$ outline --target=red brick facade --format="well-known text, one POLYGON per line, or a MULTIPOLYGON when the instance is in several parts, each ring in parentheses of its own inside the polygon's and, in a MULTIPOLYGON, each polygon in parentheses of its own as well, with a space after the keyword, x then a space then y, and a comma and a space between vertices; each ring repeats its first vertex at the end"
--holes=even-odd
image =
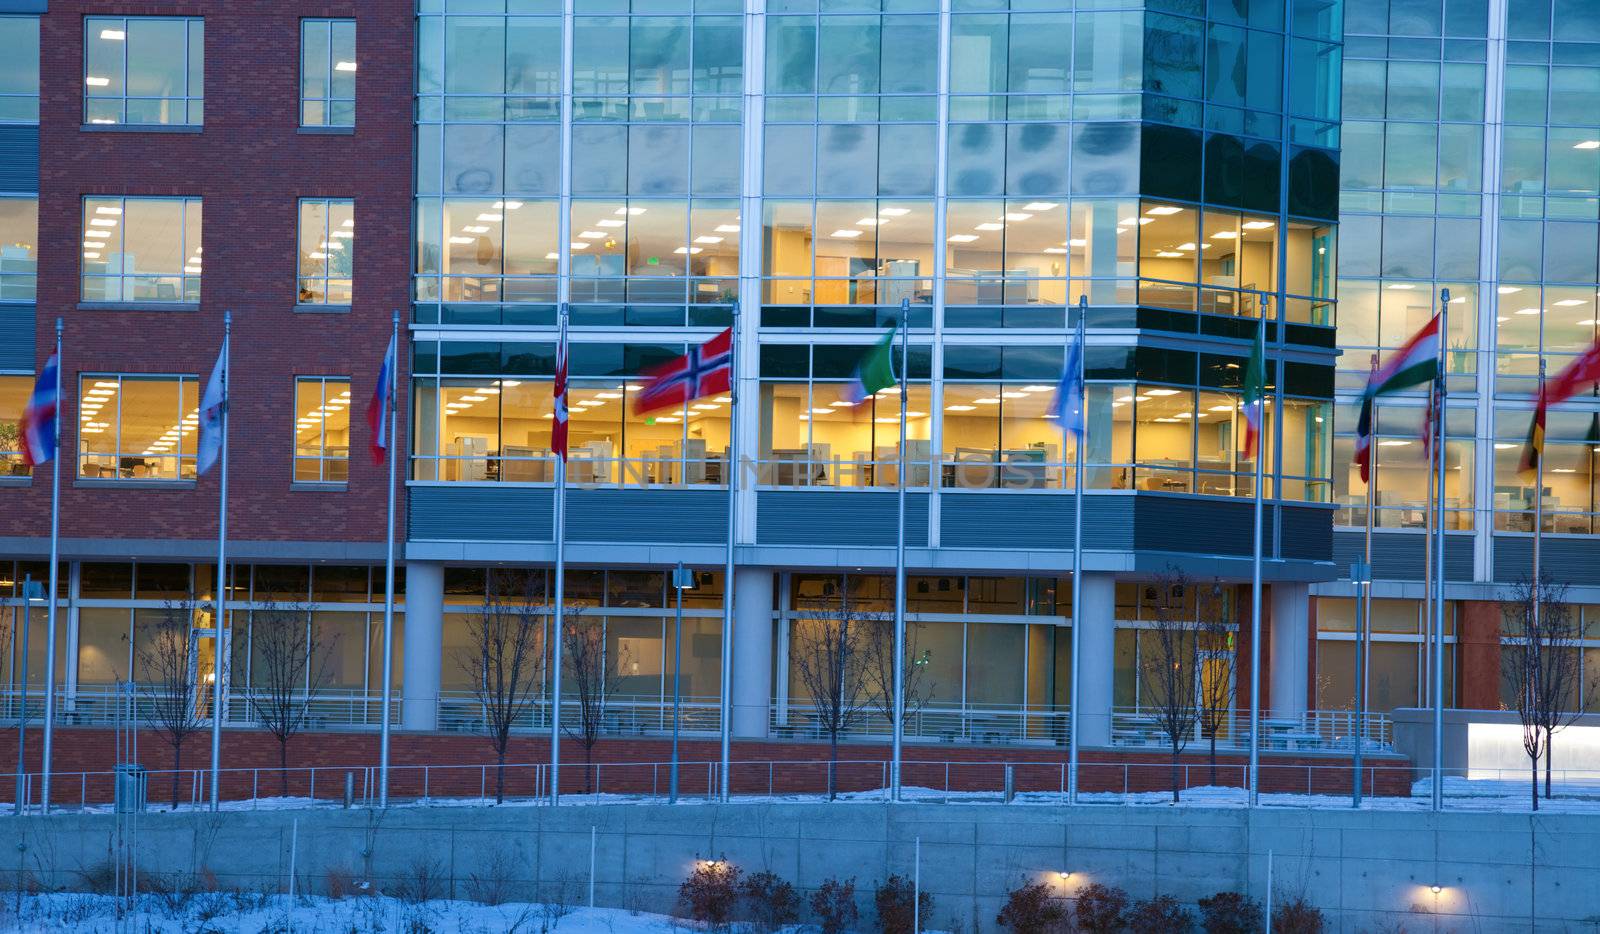
MULTIPOLYGON (((229 536, 242 559, 261 541, 358 542, 382 549, 386 474, 363 455, 370 438, 361 416, 388 340, 392 309, 407 315, 411 233, 413 12, 409 0, 257 0, 112 3, 56 0, 42 19, 40 249, 37 328, 39 360, 49 355, 56 317, 65 321, 62 528, 68 558, 75 539, 154 539, 193 542, 196 557, 206 554, 216 533, 217 475, 159 490, 74 485, 77 378, 82 371, 208 375, 218 352, 224 310, 233 312, 229 536), (200 311, 79 310, 81 198, 93 194, 202 196, 204 267, 200 311), (83 129, 83 16, 88 15, 196 15, 205 17, 205 120, 200 132, 83 129), (357 22, 357 118, 353 134, 301 134, 298 124, 300 17, 354 17, 357 22), (292 491, 293 379, 298 375, 349 376, 353 396, 350 483, 339 491, 292 491), (356 222, 353 311, 348 314, 296 313, 297 198, 354 198, 356 222)), ((38 472, 30 489, 0 490, 11 533, 43 534, 48 527, 49 473, 38 472)))

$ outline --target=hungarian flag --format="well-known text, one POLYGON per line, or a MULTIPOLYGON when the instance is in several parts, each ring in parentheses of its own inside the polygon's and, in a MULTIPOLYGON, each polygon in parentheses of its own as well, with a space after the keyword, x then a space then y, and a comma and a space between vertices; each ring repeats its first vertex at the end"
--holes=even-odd
POLYGON ((556 364, 553 390, 554 408, 554 419, 551 450, 564 462, 568 459, 568 433, 569 423, 568 400, 568 359, 567 316, 563 313, 556 351, 556 364))
POLYGON ((1535 472, 1542 456, 1544 441, 1547 409, 1574 396, 1578 392, 1600 381, 1600 340, 1596 342, 1568 365, 1549 382, 1541 384, 1539 396, 1521 462, 1523 472, 1535 472))
POLYGON ((892 349, 898 329, 897 324, 866 351, 857 364, 851 384, 846 390, 846 400, 853 404, 860 404, 880 391, 897 384, 892 362, 892 349))
POLYGON ((1441 318, 1437 313, 1391 357, 1389 361, 1373 371, 1363 395, 1357 431, 1355 457, 1363 482, 1369 481, 1370 472, 1371 443, 1374 399, 1379 396, 1403 391, 1437 378, 1439 374, 1440 332, 1441 318))
POLYGON ((1265 322, 1260 322, 1261 332, 1252 348, 1245 376, 1243 400, 1243 412, 1246 422, 1244 456, 1247 460, 1255 457, 1260 444, 1266 395, 1265 365, 1263 349, 1265 322))
POLYGON ((59 398, 59 368, 57 355, 52 354, 37 377, 35 387, 24 410, 20 425, 21 451, 25 465, 31 467, 50 462, 56 455, 57 425, 59 398))
POLYGON ((374 464, 380 465, 384 463, 388 445, 386 429, 392 407, 395 363, 397 349, 395 337, 392 336, 381 365, 373 395, 369 401, 366 411, 366 419, 371 432, 370 451, 374 464))
POLYGON ((710 395, 729 392, 731 386, 733 347, 733 334, 731 327, 700 346, 692 348, 684 355, 643 372, 641 376, 648 381, 643 390, 635 397, 634 410, 636 415, 669 408, 680 407, 686 403, 710 395))

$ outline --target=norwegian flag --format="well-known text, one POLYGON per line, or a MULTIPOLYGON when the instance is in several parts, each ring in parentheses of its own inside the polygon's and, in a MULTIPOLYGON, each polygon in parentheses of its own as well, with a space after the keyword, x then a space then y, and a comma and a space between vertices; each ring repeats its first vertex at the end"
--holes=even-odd
POLYGON ((554 406, 554 421, 552 437, 552 450, 564 463, 568 458, 568 352, 567 317, 563 313, 556 352, 556 364, 553 390, 554 406))
POLYGON ((692 348, 683 356, 646 371, 640 375, 649 382, 635 398, 634 409, 636 415, 663 409, 677 407, 699 398, 729 391, 731 386, 733 333, 731 327, 700 346, 692 348))

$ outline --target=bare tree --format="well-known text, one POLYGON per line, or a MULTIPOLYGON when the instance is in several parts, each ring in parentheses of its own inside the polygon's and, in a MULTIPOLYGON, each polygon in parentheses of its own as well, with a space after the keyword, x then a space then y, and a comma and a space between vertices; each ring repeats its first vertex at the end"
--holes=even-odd
POLYGON ((1538 809, 1538 763, 1542 754, 1545 761, 1545 798, 1552 797, 1553 735, 1574 721, 1581 713, 1576 702, 1581 675, 1581 625, 1573 608, 1567 601, 1567 585, 1554 582, 1546 572, 1537 583, 1529 577, 1512 585, 1503 600, 1507 638, 1502 653, 1502 673, 1523 730, 1523 746, 1530 759, 1532 808, 1538 809))
POLYGON ((583 747, 585 755, 584 792, 590 793, 593 750, 604 730, 609 703, 616 692, 627 660, 621 657, 613 661, 607 658, 605 632, 600 620, 581 620, 581 611, 569 607, 565 615, 562 647, 564 664, 570 687, 578 703, 577 725, 566 727, 568 733, 574 736, 583 747))
POLYGON ((167 600, 157 623, 139 629, 135 653, 144 677, 139 686, 146 699, 148 723, 170 744, 174 754, 170 808, 177 810, 184 746, 189 737, 202 729, 204 709, 197 641, 194 636, 194 600, 192 595, 180 601, 167 600))
MULTIPOLYGON (((862 642, 864 674, 872 704, 892 728, 895 724, 894 681, 894 614, 883 613, 863 614, 862 622, 866 624, 867 632, 862 642)), ((907 622, 906 627, 902 683, 904 716, 908 722, 913 721, 927 704, 935 688, 927 670, 932 656, 929 650, 918 651, 917 646, 921 625, 907 622)))
POLYGON ((842 590, 838 597, 819 602, 808 608, 806 617, 796 621, 791 646, 791 657, 797 676, 812 700, 814 721, 828 735, 830 746, 827 789, 830 801, 837 796, 838 745, 840 738, 858 723, 870 703, 864 656, 872 639, 871 630, 880 614, 862 609, 847 592, 842 590))
POLYGON ((1200 631, 1193 618, 1191 581, 1180 571, 1170 568, 1167 572, 1157 576, 1153 585, 1157 594, 1153 627, 1141 633, 1139 649, 1139 675, 1143 692, 1150 700, 1156 724, 1167 740, 1171 753, 1171 790, 1174 803, 1180 800, 1181 778, 1180 756, 1195 731, 1200 713, 1195 682, 1200 660, 1200 631))
POLYGON ((1196 588, 1196 621, 1200 644, 1199 703, 1198 717, 1201 734, 1209 742, 1210 785, 1217 785, 1217 767, 1216 750, 1219 735, 1232 726, 1236 656, 1235 636, 1237 625, 1228 591, 1219 579, 1214 579, 1209 588, 1196 588))
POLYGON ((298 602, 281 602, 271 595, 251 614, 250 649, 250 704, 256 718, 279 743, 281 795, 288 796, 288 744, 306 725, 313 699, 326 687, 331 676, 330 662, 332 646, 313 633, 307 606, 298 602))
POLYGON ((496 803, 504 801, 504 772, 511 730, 541 698, 547 661, 547 627, 545 577, 543 571, 489 570, 485 601, 478 616, 468 622, 468 647, 458 656, 458 664, 470 683, 483 714, 483 728, 495 752, 497 763, 496 803))

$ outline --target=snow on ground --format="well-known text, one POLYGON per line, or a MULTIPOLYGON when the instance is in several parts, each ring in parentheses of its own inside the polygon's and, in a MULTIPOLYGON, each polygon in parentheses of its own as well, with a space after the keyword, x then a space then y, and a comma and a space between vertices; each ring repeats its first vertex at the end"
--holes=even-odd
POLYGON ((604 908, 574 908, 518 903, 490 906, 471 902, 439 900, 416 904, 385 897, 362 897, 338 900, 322 897, 292 899, 286 896, 219 892, 180 897, 165 893, 140 896, 135 911, 118 918, 116 900, 110 896, 60 893, 24 897, 20 912, 9 896, 0 907, 0 931, 22 934, 53 934, 70 931, 85 934, 117 934, 128 931, 150 934, 348 934, 423 932, 435 934, 680 934, 701 930, 695 925, 663 915, 604 908))
MULTIPOLYGON (((1522 812, 1530 810, 1529 785, 1527 779, 1471 779, 1451 775, 1444 782, 1444 810, 1522 812)), ((1553 799, 1540 800, 1540 810, 1569 813, 1600 813, 1600 783, 1584 781, 1555 782, 1553 799)), ((1183 789, 1178 806, 1236 808, 1249 806, 1246 789, 1227 786, 1202 786, 1183 789)), ((1348 809, 1351 805, 1351 795, 1276 793, 1261 793, 1260 806, 1296 809, 1348 809)), ((919 803, 997 803, 1003 799, 999 791, 952 791, 907 785, 902 791, 903 800, 919 803)), ((254 810, 333 809, 342 807, 341 801, 295 797, 266 797, 253 800, 220 802, 222 811, 254 810)), ((1414 782, 1409 797, 1365 795, 1363 810, 1430 810, 1433 782, 1425 778, 1414 782)), ((1138 792, 1081 792, 1080 803, 1101 805, 1172 806, 1170 790, 1138 792)), ((664 796, 568 793, 561 798, 564 805, 607 804, 669 804, 664 796)), ((392 807, 482 807, 496 805, 492 797, 455 797, 422 799, 391 799, 392 807)), ((822 794, 793 794, 785 795, 735 795, 734 804, 815 803, 825 800, 822 794)), ((1013 801, 1026 805, 1061 805, 1066 797, 1058 792, 1019 792, 1013 801)), ((886 801, 887 793, 882 790, 839 793, 838 800, 848 802, 886 801)), ((498 807, 531 807, 548 805, 546 798, 509 796, 498 807)), ((112 813, 110 804, 79 809, 67 804, 59 810, 84 813, 112 813)), ((681 795, 678 805, 704 804, 707 797, 681 795)), ((182 802, 179 811, 208 810, 205 802, 182 802)), ((161 813, 169 809, 168 803, 152 797, 148 810, 161 813)))

